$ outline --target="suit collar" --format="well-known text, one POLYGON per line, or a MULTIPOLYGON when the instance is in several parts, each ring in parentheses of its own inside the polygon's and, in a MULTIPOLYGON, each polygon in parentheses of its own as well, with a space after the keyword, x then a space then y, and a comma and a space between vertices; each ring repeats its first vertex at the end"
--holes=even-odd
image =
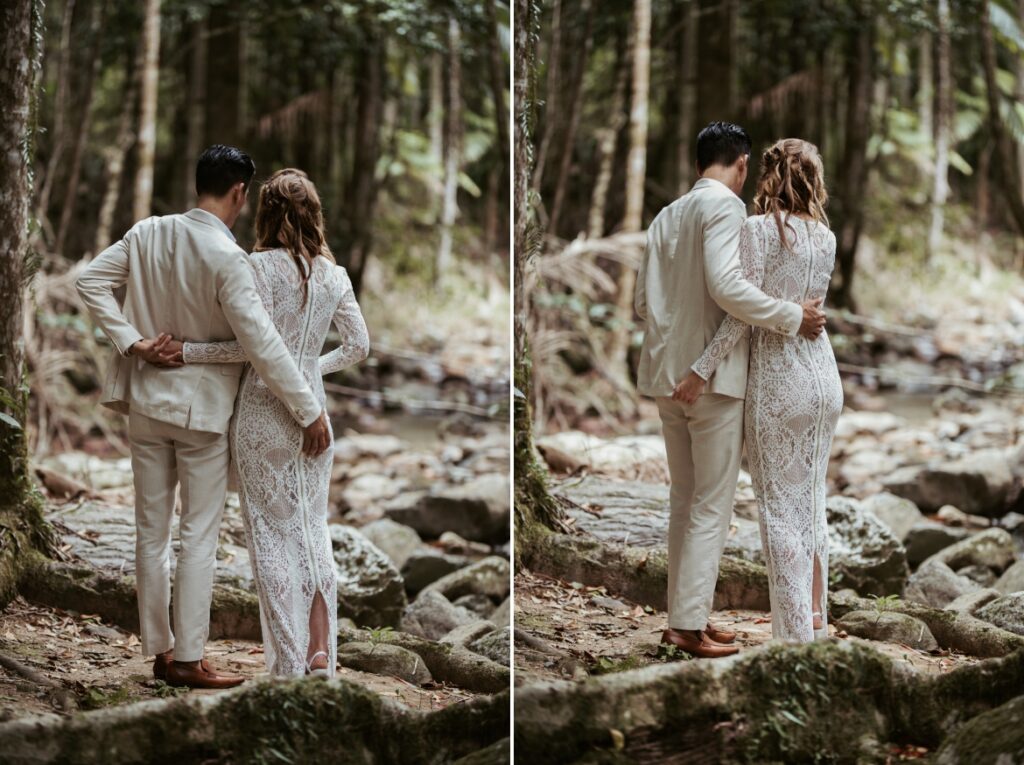
POLYGON ((232 242, 236 241, 235 236, 228 227, 221 219, 209 212, 200 208, 193 208, 184 214, 191 219, 200 222, 213 226, 226 235, 232 242))
POLYGON ((717 187, 727 191, 734 196, 738 196, 727 186, 723 183, 715 179, 708 177, 701 177, 692 186, 691 190, 697 190, 702 188, 717 187))

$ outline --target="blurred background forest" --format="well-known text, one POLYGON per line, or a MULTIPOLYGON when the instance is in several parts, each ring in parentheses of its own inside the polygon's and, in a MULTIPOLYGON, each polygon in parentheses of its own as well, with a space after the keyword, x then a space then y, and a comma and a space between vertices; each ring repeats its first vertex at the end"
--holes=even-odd
POLYGON ((660 209, 688 189, 694 180, 694 140, 701 127, 717 118, 741 123, 753 137, 752 169, 743 197, 752 200, 760 152, 777 137, 798 136, 817 143, 825 162, 831 224, 838 238, 837 264, 829 295, 832 340, 851 391, 935 392, 950 377, 961 390, 1021 387, 1022 332, 1021 269, 1024 262, 1024 30, 1024 3, 1008 0, 949 2, 945 0, 640 0, 596 3, 591 0, 544 0, 540 5, 536 53, 527 109, 532 129, 531 224, 541 250, 527 275, 536 419, 542 430, 631 428, 641 410, 633 385, 641 335, 631 305, 644 228, 660 209))
MULTIPOLYGON (((108 347, 78 307, 71 282, 87 261, 143 217, 185 211, 194 203, 194 166, 199 153, 212 142, 243 146, 256 160, 258 182, 282 166, 306 169, 323 197, 330 247, 352 276, 376 348, 370 363, 335 380, 351 412, 388 409, 491 418, 504 406, 508 359, 508 113, 509 11, 501 2, 240 2, 236 0, 58 0, 45 4, 45 36, 37 114, 33 211, 37 222, 33 245, 42 262, 35 288, 37 309, 27 325, 27 350, 33 388, 39 455, 55 441, 69 449, 98 425, 104 437, 120 449, 119 422, 93 406, 108 347)), ((241 247, 252 246, 256 190, 234 231, 241 247)))

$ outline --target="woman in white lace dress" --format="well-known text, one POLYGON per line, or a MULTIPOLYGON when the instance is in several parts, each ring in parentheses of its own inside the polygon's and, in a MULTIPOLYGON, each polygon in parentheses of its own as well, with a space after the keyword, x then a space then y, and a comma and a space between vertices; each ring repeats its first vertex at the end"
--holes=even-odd
MULTIPOLYGON (((258 593, 266 664, 272 675, 334 675, 336 652, 336 572, 327 520, 329 484, 334 446, 314 457, 302 455, 302 431, 281 402, 248 365, 243 372, 230 431, 233 471, 237 480, 256 589, 258 593)), ((320 402, 326 401, 321 376, 359 362, 368 356, 368 332, 345 269, 336 265, 325 240, 321 204, 314 186, 302 171, 287 168, 274 174, 261 188, 256 218, 257 249, 251 256, 257 291, 281 336, 320 402), (333 320, 342 342, 335 350, 320 356, 333 320)), ((246 359, 237 341, 183 344, 182 356, 185 363, 238 363, 246 359)))
MULTIPOLYGON (((843 406, 843 392, 834 355, 826 333, 812 340, 799 336, 789 337, 754 327, 750 343, 749 371, 745 403, 745 440, 750 471, 759 506, 762 547, 768 573, 773 638, 806 642, 827 634, 826 615, 828 560, 828 535, 826 521, 826 474, 836 422, 843 406)), ((763 154, 755 202, 756 215, 746 219, 741 233, 740 258, 745 278, 771 296, 795 302, 825 297, 835 260, 836 240, 828 226, 822 161, 815 146, 798 138, 778 141, 763 154)), ((692 369, 706 380, 736 342, 745 341, 751 328, 729 315, 692 369)))

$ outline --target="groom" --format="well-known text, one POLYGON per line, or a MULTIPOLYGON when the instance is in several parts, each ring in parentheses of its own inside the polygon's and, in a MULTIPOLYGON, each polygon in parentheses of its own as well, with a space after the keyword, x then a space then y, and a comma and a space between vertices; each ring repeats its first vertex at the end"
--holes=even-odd
POLYGON ((277 332, 256 291, 251 265, 230 231, 243 208, 255 167, 250 157, 237 148, 215 144, 200 156, 196 170, 197 207, 184 214, 150 217, 135 224, 122 239, 99 254, 76 281, 77 290, 93 319, 115 346, 103 392, 103 404, 127 415, 136 500, 136 575, 143 655, 155 655, 153 674, 172 685, 222 689, 240 684, 244 678, 218 673, 204 660, 220 521, 224 506, 229 462, 228 430, 243 364, 182 365, 165 352, 170 336, 200 342, 237 338, 256 372, 304 429, 303 448, 308 454, 320 454, 330 445, 326 416, 277 332), (179 485, 181 498, 180 545, 174 584, 173 634, 169 617, 171 527, 179 485), (114 293, 125 286, 123 308, 114 293))
POLYGON ((817 300, 800 305, 770 297, 744 279, 739 266, 738 243, 746 212, 740 196, 747 174, 752 142, 744 129, 734 124, 714 121, 700 132, 697 141, 697 172, 700 177, 690 191, 662 210, 651 224, 637 282, 635 306, 646 327, 639 365, 638 392, 656 398, 663 427, 671 483, 668 552, 668 626, 661 639, 701 658, 736 654, 735 633, 716 628, 708 622, 722 553, 727 536, 739 470, 743 437, 743 413, 749 345, 741 341, 721 363, 709 383, 690 370, 728 313, 745 322, 789 336, 817 337, 825 322, 817 300))

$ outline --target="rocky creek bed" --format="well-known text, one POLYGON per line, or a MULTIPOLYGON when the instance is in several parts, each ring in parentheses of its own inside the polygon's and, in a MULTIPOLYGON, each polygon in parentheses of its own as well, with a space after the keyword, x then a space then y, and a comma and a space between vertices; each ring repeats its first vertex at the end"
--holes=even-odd
MULTIPOLYGON (((337 679, 322 684, 341 700, 354 698, 366 716, 347 719, 352 735, 368 726, 410 738, 405 743, 364 741, 367 750, 398 751, 424 736, 438 742, 438 762, 450 762, 507 738, 510 635, 508 430, 501 422, 455 417, 434 420, 434 437, 403 438, 402 434, 338 429, 331 493, 330 527, 339 577, 339 642, 337 679), (476 716, 481 718, 482 734, 458 729, 476 716)), ((47 498, 47 518, 61 535, 61 560, 40 560, 16 599, 0 616, 0 718, 0 750, 49 733, 67 744, 88 725, 110 726, 111 742, 122 747, 132 736, 113 732, 119 725, 147 727, 146 704, 169 704, 205 731, 217 730, 217 708, 265 701, 263 695, 280 693, 281 684, 267 678, 260 643, 259 616, 237 496, 230 494, 221 530, 208 655, 215 666, 250 677, 237 694, 177 690, 151 678, 150 660, 140 654, 134 583, 134 517, 129 460, 74 451, 54 454, 34 466, 47 498)), ((102 750, 71 756, 63 745, 41 748, 38 758, 24 746, 11 762, 98 762, 102 750)), ((237 750, 219 750, 214 737, 195 748, 172 747, 163 755, 169 761, 193 751, 215 760, 237 750)), ((324 691, 303 689, 304 681, 295 683, 299 706, 308 702, 313 721, 324 691)), ((302 746, 289 738, 280 750, 301 760, 302 746)), ((143 749, 118 761, 148 762, 143 749)), ((492 752, 499 762, 508 755, 499 745, 492 752)), ((407 761, 428 761, 425 751, 407 761)))
MULTIPOLYGON (((712 619, 739 632, 740 654, 734 659, 707 662, 658 648, 665 623, 665 543, 668 521, 668 486, 663 443, 658 433, 613 436, 571 431, 540 437, 536 443, 553 476, 550 489, 566 510, 567 533, 545 535, 531 544, 517 575, 515 615, 516 709, 534 710, 516 718, 516 747, 543 762, 668 762, 685 751, 692 762, 779 761, 881 762, 925 758, 935 762, 961 762, 970 750, 973 762, 1024 762, 1024 734, 991 738, 984 715, 1011 719, 1016 710, 1000 706, 1024 691, 1024 610, 1024 403, 1020 397, 941 395, 904 417, 882 410, 885 402, 859 388, 851 399, 865 408, 845 411, 839 422, 829 475, 830 583, 830 638, 807 648, 770 643, 770 617, 753 492, 747 474, 741 476, 712 619), (912 719, 902 700, 931 692, 935 720, 912 719), (757 665, 776 664, 780 677, 756 691, 757 665), (977 678, 995 673, 1016 683, 987 694, 977 678), (773 695, 809 667, 807 679, 786 698, 773 695), (559 756, 539 743, 564 736, 566 743, 559 756), (842 687, 825 682, 840 664, 847 674, 842 687), (556 703, 569 703, 576 711, 567 716, 554 714, 556 703), (936 688, 961 688, 943 701, 936 688), (763 759, 751 758, 754 743, 763 759), (957 712, 956 692, 965 700, 957 712)), ((656 413, 643 420, 655 430, 656 413)))

